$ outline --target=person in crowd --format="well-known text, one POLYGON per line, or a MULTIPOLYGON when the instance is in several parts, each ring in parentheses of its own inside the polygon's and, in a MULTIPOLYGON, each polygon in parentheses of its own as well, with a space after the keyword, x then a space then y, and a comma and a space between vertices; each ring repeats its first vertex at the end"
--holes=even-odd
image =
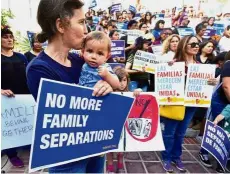
POLYGON ((116 22, 115 20, 110 20, 108 23, 107 28, 108 26, 108 35, 112 30, 116 30, 117 29, 116 22))
MULTIPOLYGON (((42 31, 42 32, 38 34, 38 41, 42 43, 48 40, 48 44, 45 50, 40 53, 36 59, 33 59, 27 67, 27 84, 35 100, 37 99, 39 84, 41 78, 44 78, 69 83, 73 83, 78 84, 84 60, 80 57, 78 55, 69 53, 70 49, 80 50, 84 38, 87 33, 87 29, 86 27, 82 1, 78 0, 73 1, 71 0, 59 0, 53 1, 41 0, 38 7, 37 19, 42 31)), ((49 169, 49 173, 103 173, 104 167, 104 156, 96 156, 90 158, 50 168, 49 169)), ((100 79, 94 87, 93 96, 104 96, 112 91, 112 87, 106 82, 100 79)))
POLYGON ((96 30, 96 26, 97 25, 93 24, 93 17, 91 16, 86 18, 88 32, 95 31, 96 30))
POLYGON ((128 10, 127 13, 127 19, 128 21, 132 20, 135 16, 135 13, 132 11, 128 10))
POLYGON ((144 20, 144 22, 150 29, 152 22, 152 14, 150 12, 146 12, 144 20))
POLYGON ((187 28, 189 23, 190 23, 190 21, 187 15, 184 15, 181 19, 181 21, 179 25, 179 28, 187 28))
POLYGON ((162 30, 160 34, 160 39, 154 41, 153 44, 154 45, 162 45, 162 44, 167 37, 171 35, 172 35, 173 32, 171 28, 166 28, 162 30))
POLYGON ((84 40, 82 46, 82 56, 85 60, 85 64, 83 65, 81 75, 79 79, 79 85, 93 88, 97 82, 102 79, 106 81, 113 89, 117 89, 119 86, 119 81, 117 77, 113 72, 111 67, 105 62, 110 58, 111 52, 111 43, 110 38, 104 33, 99 31, 96 31, 89 33, 84 40))
POLYGON ((219 53, 214 59, 213 64, 216 64, 217 66, 215 76, 216 78, 220 76, 218 75, 220 75, 223 68, 224 63, 225 61, 225 57, 227 53, 228 52, 221 52, 223 53, 219 53))
POLYGON ((119 40, 119 34, 118 30, 112 30, 111 32, 110 30, 109 36, 111 40, 119 40))
MULTIPOLYGON (((224 68, 222 68, 220 73, 221 75, 220 80, 220 84, 222 81, 222 85, 218 88, 216 90, 212 96, 211 103, 211 107, 210 105, 211 111, 211 117, 209 118, 211 121, 215 120, 218 115, 220 114, 227 104, 230 104, 230 98, 227 96, 230 96, 229 88, 230 80, 230 74, 229 72, 230 68, 229 64, 230 60, 230 51, 228 52, 223 52, 218 55, 219 56, 220 56, 217 60, 219 59, 222 60, 224 56, 224 62, 222 66, 224 68)), ((199 153, 199 158, 201 162, 201 164, 205 166, 206 167, 212 167, 212 165, 208 157, 208 152, 204 149, 202 147, 199 153)), ((216 169, 218 173, 222 173, 224 172, 220 164, 218 164, 216 169)), ((224 125, 222 123, 224 122, 222 122, 218 125, 220 126, 224 125)))
POLYGON ((214 29, 214 27, 215 17, 210 17, 207 22, 208 22, 207 30, 208 29, 214 29))
POLYGON ((230 25, 228 25, 225 30, 223 36, 222 38, 221 36, 221 38, 218 45, 219 47, 220 52, 228 51, 227 52, 230 50, 230 25))
POLYGON ((200 43, 203 42, 203 38, 202 37, 204 34, 206 30, 206 26, 201 23, 199 24, 195 27, 196 34, 196 38, 197 37, 200 43))
MULTIPOLYGON (((162 127, 162 131, 165 148, 165 151, 161 151, 163 163, 163 168, 164 168, 166 172, 173 172, 173 169, 171 163, 173 163, 181 172, 185 172, 186 170, 185 166, 184 165, 181 160, 182 150, 182 145, 185 133, 188 126, 197 108, 193 107, 187 107, 186 106, 184 119, 181 121, 179 121, 167 118, 161 117, 162 127)), ((196 61, 195 57, 199 50, 199 43, 198 39, 194 36, 185 36, 185 37, 181 39, 178 45, 178 47, 174 57, 174 61, 169 63, 173 63, 175 61, 184 62, 185 62, 185 73, 187 74, 188 65, 196 63, 196 61)))
MULTIPOLYGON (((26 67, 28 62, 26 57, 22 54, 13 51, 14 45, 15 39, 14 41, 14 36, 11 30, 6 26, 5 27, 1 29, 1 83, 1 95, 8 97, 14 97, 16 93, 17 94, 29 94, 29 92, 26 81, 26 67)), ((19 168, 24 167, 24 164, 22 160, 18 157, 17 150, 19 148, 10 148, 12 149, 7 149, 2 151, 2 153, 5 153, 8 157, 13 166, 19 168)))
POLYGON ((173 34, 171 35, 166 39, 165 40, 162 45, 162 58, 168 60, 172 61, 173 59, 178 46, 178 44, 180 40, 180 39, 179 35, 173 34))
POLYGON ((160 39, 160 34, 162 31, 164 27, 165 21, 163 20, 159 20, 156 24, 154 30, 153 29, 152 33, 156 41, 159 41, 160 39))
POLYGON ((122 16, 124 20, 127 20, 127 11, 125 10, 122 11, 122 16))
POLYGON ((129 89, 131 90, 129 91, 134 91, 135 89, 140 88, 145 92, 148 90, 149 84, 148 77, 148 73, 143 72, 141 71, 133 70, 132 68, 134 60, 135 55, 138 50, 145 51, 147 52, 151 44, 151 40, 150 39, 146 39, 142 37, 138 37, 135 42, 135 48, 133 49, 128 57, 125 68, 129 74, 130 76, 130 80, 131 80, 129 89))
POLYGON ((28 62, 30 62, 33 58, 37 57, 39 53, 43 50, 42 45, 37 39, 37 35, 34 35, 32 38, 31 46, 32 44, 32 49, 24 54, 26 57, 28 62))
POLYGON ((107 18, 102 18, 98 26, 96 27, 96 31, 102 31, 106 33, 108 32, 108 22, 107 18))
MULTIPOLYGON (((118 30, 112 30, 109 34, 110 39, 113 40, 119 40, 119 34, 118 30)), ((113 62, 124 63, 125 63, 125 57, 116 57, 112 59, 115 61, 113 62)))
MULTIPOLYGON (((118 77, 120 82, 120 86, 119 87, 116 91, 117 92, 129 92, 129 87, 128 89, 130 78, 129 80, 129 75, 124 68, 120 67, 116 67, 114 68, 114 72, 118 77)), ((117 153, 117 173, 125 173, 124 167, 123 164, 123 153, 117 153)), ((106 157, 107 157, 107 173, 111 173, 116 171, 114 171, 113 157, 113 153, 108 153, 106 157)), ((133 94, 136 98, 142 91, 141 89, 136 89, 133 94)))
MULTIPOLYGON (((122 40, 126 41, 125 42, 125 55, 128 56, 129 56, 130 51, 136 46, 133 44, 129 45, 131 44, 128 44, 128 38, 127 36, 123 36, 119 39, 122 40)), ((132 20, 128 22, 127 29, 129 30, 133 30, 138 29, 138 25, 137 24, 138 22, 134 20, 132 20)))
POLYGON ((199 47, 199 51, 196 57, 197 62, 201 63, 202 64, 210 64, 214 61, 215 55, 214 56, 215 45, 213 41, 212 40, 208 40, 210 41, 207 41, 200 43, 199 47))
POLYGON ((150 39, 151 39, 152 43, 153 41, 154 43, 155 39, 151 32, 149 32, 148 27, 145 23, 141 23, 139 26, 139 30, 143 31, 145 35, 144 36, 145 38, 150 39))
POLYGON ((122 15, 118 15, 117 18, 117 23, 123 23, 124 21, 124 19, 122 15))

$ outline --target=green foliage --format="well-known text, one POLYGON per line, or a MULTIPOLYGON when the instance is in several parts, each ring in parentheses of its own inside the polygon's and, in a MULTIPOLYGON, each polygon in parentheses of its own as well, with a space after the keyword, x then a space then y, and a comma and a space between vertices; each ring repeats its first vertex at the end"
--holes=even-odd
POLYGON ((7 10, 3 9, 1 11, 1 26, 5 26, 8 25, 8 19, 13 19, 14 17, 13 12, 12 14, 11 10, 7 10))
POLYGON ((15 50, 19 51, 23 53, 24 53, 30 50, 31 49, 30 44, 28 37, 22 36, 20 32, 18 30, 15 34, 15 50))

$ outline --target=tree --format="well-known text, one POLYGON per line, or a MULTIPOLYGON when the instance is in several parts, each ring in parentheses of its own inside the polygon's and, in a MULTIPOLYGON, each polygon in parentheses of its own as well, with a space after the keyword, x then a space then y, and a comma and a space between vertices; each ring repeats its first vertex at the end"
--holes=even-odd
POLYGON ((13 12, 12 14, 11 10, 7 10, 3 9, 1 11, 1 26, 5 26, 8 25, 8 19, 13 19, 14 17, 13 12))

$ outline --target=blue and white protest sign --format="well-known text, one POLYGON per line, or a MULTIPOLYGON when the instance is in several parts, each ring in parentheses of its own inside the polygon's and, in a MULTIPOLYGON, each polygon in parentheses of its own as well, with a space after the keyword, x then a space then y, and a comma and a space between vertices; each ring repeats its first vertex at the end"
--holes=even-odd
POLYGON ((131 5, 129 7, 129 11, 131 11, 135 13, 137 12, 136 7, 135 7, 131 5))
POLYGON ((165 15, 166 14, 156 14, 156 18, 159 19, 163 19, 165 15))
POLYGON ((225 30, 224 25, 225 24, 219 23, 214 23, 214 29, 216 30, 216 34, 222 36, 224 32, 224 28, 225 30))
POLYGON ((125 42, 122 40, 112 40, 111 51, 111 57, 114 58, 116 57, 125 58, 125 42))
POLYGON ((91 0, 89 7, 89 9, 93 8, 97 6, 97 0, 91 0))
POLYGON ((36 104, 32 95, 16 95, 15 97, 11 98, 3 96, 2 95, 1 112, 1 121, 2 143, 1 150, 13 148, 28 145, 30 145, 32 141, 33 124, 35 115, 35 108, 36 104))
POLYGON ((214 125, 212 122, 208 121, 207 120, 206 124, 202 142, 201 147, 208 151, 209 153, 213 155, 222 167, 224 169, 225 169, 230 152, 230 141, 226 133, 222 128, 218 126, 214 127, 214 125))
POLYGON ((32 146, 30 160, 30 172, 36 171, 42 169, 56 166, 68 163, 103 154, 112 150, 117 149, 122 129, 134 99, 130 97, 126 97, 116 94, 112 94, 102 97, 92 97, 92 89, 78 86, 74 84, 69 84, 45 79, 41 79, 38 93, 37 104, 37 114, 35 120, 35 128, 33 134, 32 146), (114 109, 114 101, 116 101, 116 107, 120 109, 114 109))
POLYGON ((128 23, 123 23, 125 22, 120 23, 118 21, 116 25, 118 29, 122 29, 126 30, 127 28, 128 23))
POLYGON ((187 28, 177 28, 179 34, 181 38, 182 37, 189 35, 194 35, 194 31, 193 28, 189 27, 187 28))
POLYGON ((216 34, 216 30, 212 29, 206 29, 206 30, 203 36, 202 37, 202 38, 207 39, 208 39, 216 34))
POLYGON ((32 40, 34 39, 35 33, 30 31, 27 31, 27 35, 29 40, 30 46, 32 49, 33 47, 32 40))
POLYGON ((113 14, 114 12, 118 12, 122 10, 122 6, 121 3, 117 3, 119 4, 114 4, 111 6, 111 10, 110 13, 113 14))

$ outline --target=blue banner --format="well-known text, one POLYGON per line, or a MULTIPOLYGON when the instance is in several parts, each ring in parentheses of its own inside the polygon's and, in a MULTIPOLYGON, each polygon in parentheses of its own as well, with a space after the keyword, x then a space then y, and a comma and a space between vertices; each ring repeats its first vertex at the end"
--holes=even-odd
POLYGON ((134 6, 130 5, 129 7, 129 11, 131 11, 135 13, 137 12, 136 8, 134 6))
POLYGON ((218 23, 214 23, 214 29, 216 30, 216 34, 222 36, 224 32, 224 28, 225 30, 224 25, 225 24, 218 23))
POLYGON ((224 169, 225 169, 230 152, 230 139, 229 141, 228 136, 226 133, 222 128, 218 126, 214 127, 214 125, 212 122, 208 121, 206 123, 205 130, 201 146, 205 149, 216 158, 216 159, 222 167, 224 169))
POLYGON ((187 28, 177 28, 179 34, 181 38, 182 37, 189 35, 194 35, 194 31, 193 28, 189 27, 187 28))
POLYGON ((203 36, 202 37, 202 38, 207 39, 208 39, 216 34, 216 30, 212 29, 206 29, 206 30, 203 36))
POLYGON ((121 3, 117 3, 119 4, 114 4, 112 5, 110 13, 113 14, 114 12, 118 12, 121 11, 122 7, 121 3))
POLYGON ((113 70, 118 67, 120 67, 125 68, 125 64, 123 63, 109 63, 109 64, 113 70))
POLYGON ((164 18, 165 14, 156 14, 156 17, 157 19, 162 18, 160 19, 164 18))
POLYGON ((117 28, 118 29, 122 29, 126 30, 127 28, 128 23, 118 23, 116 24, 117 28))
POLYGON ((125 58, 125 42, 122 40, 112 40, 111 51, 111 57, 113 58, 117 57, 121 58, 125 58))
POLYGON ((92 97, 92 89, 81 87, 74 84, 69 84, 45 79, 41 79, 37 101, 37 115, 35 119, 35 127, 33 137, 31 154, 30 159, 30 172, 36 171, 42 169, 64 164, 99 155, 118 148, 121 132, 134 99, 129 97, 125 97, 118 94, 112 94, 102 97, 92 97), (116 105, 114 105, 114 101, 116 101, 116 105))
POLYGON ((97 1, 95 0, 91 0, 89 7, 89 9, 93 8, 97 6, 97 1))

